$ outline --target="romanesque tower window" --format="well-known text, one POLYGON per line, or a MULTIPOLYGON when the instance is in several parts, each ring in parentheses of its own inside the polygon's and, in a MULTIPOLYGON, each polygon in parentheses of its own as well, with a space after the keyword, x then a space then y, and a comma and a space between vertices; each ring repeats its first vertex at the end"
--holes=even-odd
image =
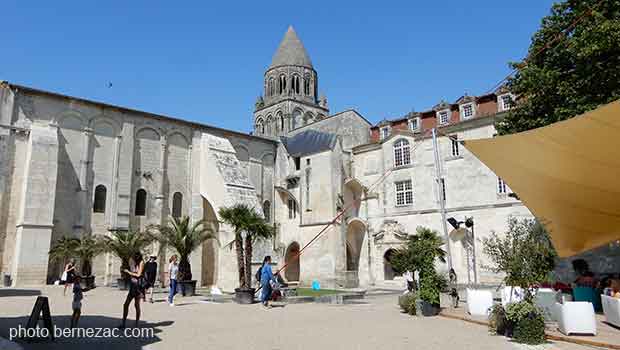
POLYGON ((182 215, 182 207, 183 197, 181 193, 176 191, 173 195, 172 208, 172 217, 176 218, 180 218, 182 215))
POLYGON ((286 86, 287 80, 286 82, 286 77, 285 75, 281 75, 279 79, 279 94, 284 94, 286 91, 286 86))
POLYGON ((304 79, 304 95, 308 96, 309 94, 310 96, 310 76, 306 76, 304 79))
POLYGON ((283 117, 281 112, 278 112, 276 119, 277 119, 278 127, 279 131, 285 131, 285 126, 284 117, 283 117))
POLYGON ((264 129, 263 133, 269 136, 273 135, 272 134, 273 119, 271 115, 270 114, 267 118, 264 128, 264 129))
POLYGON ((136 193, 135 215, 136 216, 145 216, 146 210, 146 204, 147 194, 145 190, 143 189, 139 189, 136 193))
POLYGON ((275 86, 274 79, 272 76, 270 79, 269 77, 268 88, 268 96, 273 96, 275 93, 275 86))
POLYGON ((300 79, 298 75, 294 75, 293 78, 293 88, 296 94, 300 94, 300 79))
POLYGON ((98 185, 95 189, 95 192, 93 208, 93 212, 98 213, 105 213, 106 202, 106 198, 107 192, 106 187, 102 185, 98 185))
POLYGON ((404 139, 400 139, 394 143, 394 166, 396 167, 408 165, 411 163, 410 149, 410 145, 408 141, 404 139))

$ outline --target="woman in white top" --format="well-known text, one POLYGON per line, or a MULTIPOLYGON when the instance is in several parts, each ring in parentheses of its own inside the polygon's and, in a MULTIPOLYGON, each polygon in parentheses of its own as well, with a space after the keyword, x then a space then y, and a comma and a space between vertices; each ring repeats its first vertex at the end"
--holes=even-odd
POLYGON ((168 269, 170 281, 170 288, 168 300, 170 306, 174 306, 174 297, 177 292, 177 278, 179 266, 177 261, 178 261, 177 255, 172 255, 169 260, 169 265, 168 269))

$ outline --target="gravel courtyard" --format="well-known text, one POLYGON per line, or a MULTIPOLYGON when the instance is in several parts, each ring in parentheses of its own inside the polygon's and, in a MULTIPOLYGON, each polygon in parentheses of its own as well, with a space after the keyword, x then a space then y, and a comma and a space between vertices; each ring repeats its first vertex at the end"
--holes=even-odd
MULTIPOLYGON (((171 308, 164 300, 165 294, 156 294, 156 302, 143 304, 141 328, 153 327, 154 337, 137 339, 129 338, 61 338, 52 343, 19 343, 26 349, 220 349, 442 349, 528 349, 522 346, 508 342, 505 338, 488 335, 485 327, 440 317, 422 319, 402 314, 396 306, 396 295, 371 295, 361 302, 345 305, 307 304, 293 304, 265 310, 259 305, 239 305, 229 302, 206 302, 205 297, 177 298, 177 306, 171 308)), ((98 288, 87 293, 83 302, 81 327, 117 327, 120 323, 124 293, 111 288, 98 288)), ((10 328, 25 324, 37 296, 0 297, 0 337, 9 338, 10 328)), ((40 292, 49 297, 55 327, 68 327, 71 310, 71 296, 62 297, 62 287, 47 287, 40 292)), ((562 343, 551 343, 537 348, 552 349, 584 349, 578 346, 562 343)), ((131 307, 127 326, 133 325, 134 311, 131 307)))

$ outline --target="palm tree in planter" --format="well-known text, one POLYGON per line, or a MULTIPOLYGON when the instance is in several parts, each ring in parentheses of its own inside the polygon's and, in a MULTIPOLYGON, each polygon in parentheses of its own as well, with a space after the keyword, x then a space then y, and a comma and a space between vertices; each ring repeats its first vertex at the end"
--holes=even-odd
POLYGON ((118 287, 122 290, 126 290, 128 287, 128 276, 123 271, 126 269, 130 269, 130 260, 135 254, 143 252, 148 245, 152 243, 152 237, 146 233, 134 231, 113 231, 111 235, 103 237, 103 242, 104 250, 111 253, 120 259, 121 263, 119 271, 121 278, 117 279, 118 287))
POLYGON ((206 221, 201 220, 191 225, 189 216, 182 217, 173 217, 169 220, 168 225, 157 225, 149 227, 149 232, 155 240, 159 242, 161 245, 173 248, 179 256, 178 282, 184 295, 187 293, 191 295, 195 295, 196 280, 192 279, 191 265, 189 261, 190 254, 199 247, 207 240, 212 239, 216 239, 215 231, 206 221))
POLYGON ((233 243, 236 251, 238 267, 239 284, 239 288, 235 289, 236 296, 235 298, 238 303, 253 303, 255 289, 251 287, 251 282, 252 274, 251 267, 253 247, 253 242, 259 239, 267 239, 273 237, 274 233, 274 229, 257 211, 245 204, 237 204, 231 207, 221 207, 218 213, 223 222, 229 225, 233 228, 235 235, 233 243))
POLYGON ((418 308, 424 316, 436 315, 439 311, 439 300, 441 290, 447 286, 447 282, 444 276, 440 275, 436 270, 435 261, 438 260, 445 264, 446 253, 442 247, 444 243, 442 239, 436 231, 421 226, 416 229, 416 234, 408 236, 407 241, 404 247, 396 251, 392 258, 392 264, 395 270, 402 272, 409 271, 418 271, 420 278, 420 286, 418 292, 418 308))
POLYGON ((84 283, 86 288, 89 289, 94 288, 95 284, 95 277, 92 273, 92 260, 97 256, 105 251, 104 241, 101 236, 93 235, 95 236, 88 236, 78 239, 75 248, 75 254, 79 259, 81 267, 81 278, 84 283))
POLYGON ((57 262, 61 263, 61 268, 63 270, 69 259, 76 257, 75 249, 78 244, 78 239, 73 237, 63 236, 54 243, 50 250, 48 254, 50 259, 57 262))

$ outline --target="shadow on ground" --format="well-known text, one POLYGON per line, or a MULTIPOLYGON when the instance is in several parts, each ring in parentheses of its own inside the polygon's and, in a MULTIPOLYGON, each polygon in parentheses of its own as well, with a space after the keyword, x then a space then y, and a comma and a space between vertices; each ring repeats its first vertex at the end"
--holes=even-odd
POLYGON ((1 288, 0 291, 0 297, 4 297, 25 296, 36 296, 41 295, 41 291, 40 290, 32 289, 27 289, 5 288, 1 288))
MULTIPOLYGON (((96 330, 101 329, 98 337, 88 337, 83 334, 72 337, 58 337, 53 341, 40 339, 28 341, 24 339, 15 339, 25 350, 32 349, 61 349, 65 350, 80 349, 104 349, 108 350, 119 349, 127 349, 134 350, 143 349, 145 346, 162 341, 158 334, 162 332, 162 328, 172 325, 174 321, 164 321, 155 323, 141 322, 137 328, 133 327, 134 319, 127 319, 127 337, 124 330, 116 328, 121 324, 121 318, 93 315, 83 315, 78 323, 80 328, 90 328, 96 330), (118 336, 112 336, 111 332, 116 329, 118 336), (109 334, 105 334, 106 330, 109 334)), ((11 328, 16 329, 20 324, 23 328, 28 321, 28 316, 10 318, 0 317, 0 336, 9 339, 11 328)), ((70 323, 70 315, 51 317, 55 328, 69 329, 70 323)), ((44 322, 40 322, 41 327, 44 322)))

